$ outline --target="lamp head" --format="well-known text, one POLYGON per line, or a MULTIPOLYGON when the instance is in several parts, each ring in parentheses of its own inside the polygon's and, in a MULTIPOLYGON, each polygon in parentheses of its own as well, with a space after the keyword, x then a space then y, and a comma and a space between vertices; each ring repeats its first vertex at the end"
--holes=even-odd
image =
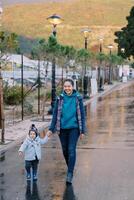
POLYGON ((59 16, 57 14, 53 14, 53 15, 48 17, 47 20, 52 24, 55 26, 61 23, 62 23, 63 19, 59 16))
POLYGON ((82 34, 83 32, 84 38, 88 38, 89 36, 90 31, 91 33, 91 29, 87 28, 85 28, 81 30, 82 34))
POLYGON ((124 53, 125 52, 125 48, 121 48, 121 52, 124 53))
POLYGON ((103 37, 99 37, 100 44, 101 43, 102 43, 104 39, 103 37))
POLYGON ((111 44, 109 44, 108 47, 110 50, 113 49, 113 45, 111 44))

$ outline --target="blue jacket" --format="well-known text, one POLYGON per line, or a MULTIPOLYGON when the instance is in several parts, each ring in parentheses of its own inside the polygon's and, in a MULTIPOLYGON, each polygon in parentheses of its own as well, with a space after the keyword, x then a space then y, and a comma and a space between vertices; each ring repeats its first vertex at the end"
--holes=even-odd
MULTIPOLYGON (((62 108, 64 104, 64 93, 62 93, 56 100, 54 108, 53 115, 50 127, 49 126, 49 130, 53 132, 54 133, 55 131, 59 131, 61 127, 61 117, 65 118, 63 117, 65 116, 60 115, 62 114, 62 108)), ((76 102, 79 102, 75 105, 77 106, 76 110, 76 114, 78 126, 80 133, 84 133, 86 132, 85 121, 85 112, 83 102, 83 100, 79 93, 74 90, 74 93, 76 93, 76 102)), ((68 109, 68 112, 71 112, 71 106, 69 111, 68 109)))
POLYGON ((41 144, 43 144, 47 143, 49 139, 47 135, 43 138, 43 139, 38 136, 33 140, 34 139, 32 139, 28 136, 24 141, 19 150, 19 151, 24 152, 25 160, 29 161, 31 160, 35 160, 37 155, 38 160, 42 159, 41 158, 41 144))

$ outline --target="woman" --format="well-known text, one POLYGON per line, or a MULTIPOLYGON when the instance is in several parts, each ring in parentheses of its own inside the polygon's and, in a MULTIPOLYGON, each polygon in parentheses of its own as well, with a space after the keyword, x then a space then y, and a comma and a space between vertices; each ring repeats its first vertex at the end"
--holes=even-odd
POLYGON ((76 160, 76 147, 79 136, 81 140, 82 139, 85 133, 85 115, 82 97, 80 95, 77 91, 73 89, 74 84, 72 80, 70 79, 66 79, 64 83, 63 90, 63 91, 57 99, 55 105, 53 113, 53 115, 51 123, 49 130, 49 135, 55 132, 56 130, 59 134, 59 136, 61 144, 64 157, 68 168, 67 172, 66 183, 71 185, 72 181, 74 168, 76 160))

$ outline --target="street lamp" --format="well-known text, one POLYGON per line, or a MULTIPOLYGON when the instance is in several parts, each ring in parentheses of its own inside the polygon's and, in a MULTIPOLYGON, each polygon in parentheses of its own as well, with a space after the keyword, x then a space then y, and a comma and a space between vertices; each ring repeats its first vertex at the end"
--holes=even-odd
MULTIPOLYGON (((101 75, 101 66, 102 62, 100 57, 100 60, 100 61, 98 69, 98 91, 104 91, 103 87, 102 89, 103 81, 103 77, 101 75)), ((99 44, 99 51, 101 57, 102 50, 102 47, 103 39, 101 36, 99 39, 100 46, 99 44)))
MULTIPOLYGON (((86 61, 86 57, 85 59, 85 65, 84 72, 83 87, 83 98, 85 99, 89 98, 88 93, 88 81, 87 70, 86 61)), ((88 46, 88 42, 89 34, 91 31, 91 29, 85 28, 80 31, 83 33, 84 37, 84 47, 87 51, 88 46)))
MULTIPOLYGON (((126 49, 122 47, 120 50, 121 50, 122 56, 123 58, 124 56, 125 50, 126 49)), ((122 65, 122 77, 121 78, 123 79, 124 75, 123 70, 123 62, 122 65)), ((123 81, 123 80, 122 80, 122 81, 123 81)))
MULTIPOLYGON (((112 64, 110 59, 109 72, 109 77, 108 84, 112 84, 112 73, 111 75, 112 71, 112 64)), ((108 46, 110 58, 111 59, 112 52, 113 46, 114 45, 110 44, 108 46)))
MULTIPOLYGON (((55 58, 53 58, 52 63, 52 72, 51 87, 51 107, 49 111, 48 110, 48 114, 52 114, 53 112, 53 110, 56 98, 56 91, 55 76, 55 58)), ((61 23, 62 23, 63 19, 59 16, 57 14, 53 14, 53 15, 48 17, 47 19, 49 22, 49 23, 53 25, 53 28, 52 33, 55 38, 56 36, 56 32, 57 34, 56 30, 56 26, 61 23)))
POLYGON ((125 48, 121 48, 121 51, 124 55, 125 51, 125 48))

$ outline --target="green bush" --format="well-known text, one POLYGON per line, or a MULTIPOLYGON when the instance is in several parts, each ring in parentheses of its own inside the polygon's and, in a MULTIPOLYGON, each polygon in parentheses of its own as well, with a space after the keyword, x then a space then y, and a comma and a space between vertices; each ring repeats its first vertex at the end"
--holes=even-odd
MULTIPOLYGON (((51 98, 51 91, 49 90, 48 89, 45 93, 41 92, 40 97, 40 99, 45 99, 50 100, 51 98)), ((38 99, 38 95, 36 93, 35 98, 38 99)))
POLYGON ((33 105, 29 102, 28 101, 24 101, 24 110, 25 114, 32 114, 33 112, 33 105))
POLYGON ((4 103, 8 105, 16 105, 20 104, 21 100, 21 87, 19 86, 15 86, 9 87, 8 84, 6 84, 3 89, 3 93, 4 103))

